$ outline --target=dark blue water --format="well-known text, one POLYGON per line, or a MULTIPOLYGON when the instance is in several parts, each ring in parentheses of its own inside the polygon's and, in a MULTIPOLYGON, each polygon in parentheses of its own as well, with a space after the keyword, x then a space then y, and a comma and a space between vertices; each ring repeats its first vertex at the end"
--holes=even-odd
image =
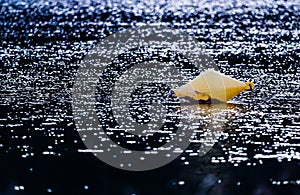
MULTIPOLYGON (((300 59, 299 33, 300 3, 296 1, 213 1, 150 1, 146 2, 132 1, 98 1, 0 1, 0 37, 0 160, 0 194, 43 194, 49 192, 57 194, 218 194, 300 194, 300 152, 299 89, 300 59), (225 112, 226 117, 224 133, 209 153, 202 157, 192 155, 199 147, 196 138, 187 151, 170 164, 155 170, 144 172, 129 172, 116 169, 101 162, 91 154, 78 152, 85 148, 75 128, 71 107, 71 91, 75 74, 83 57, 100 39, 120 30, 141 25, 142 24, 160 24, 186 32, 204 44, 216 62, 221 72, 240 80, 252 80, 257 85, 253 93, 244 93, 231 100, 225 112)), ((203 107, 205 117, 208 107, 203 107)))

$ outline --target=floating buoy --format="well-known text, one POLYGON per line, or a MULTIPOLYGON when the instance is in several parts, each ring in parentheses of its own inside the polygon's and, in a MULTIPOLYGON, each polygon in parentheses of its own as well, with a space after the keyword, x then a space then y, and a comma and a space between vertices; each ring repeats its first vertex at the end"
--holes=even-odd
POLYGON ((254 83, 250 82, 242 82, 211 69, 209 69, 202 73, 197 77, 191 81, 184 85, 178 88, 172 90, 176 97, 189 97, 201 101, 209 101, 213 99, 218 101, 225 102, 237 95, 244 90, 252 90, 254 87, 254 83))

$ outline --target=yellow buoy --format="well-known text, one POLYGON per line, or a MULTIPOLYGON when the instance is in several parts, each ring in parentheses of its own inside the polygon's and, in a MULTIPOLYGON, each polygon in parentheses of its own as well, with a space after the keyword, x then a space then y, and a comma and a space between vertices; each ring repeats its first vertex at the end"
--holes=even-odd
POLYGON ((196 100, 202 100, 207 101, 205 100, 213 99, 218 100, 222 102, 225 102, 237 95, 244 90, 252 90, 254 87, 254 83, 250 82, 242 82, 211 69, 210 69, 202 73, 193 80, 186 84, 180 87, 172 90, 177 97, 188 97, 192 98, 196 100))

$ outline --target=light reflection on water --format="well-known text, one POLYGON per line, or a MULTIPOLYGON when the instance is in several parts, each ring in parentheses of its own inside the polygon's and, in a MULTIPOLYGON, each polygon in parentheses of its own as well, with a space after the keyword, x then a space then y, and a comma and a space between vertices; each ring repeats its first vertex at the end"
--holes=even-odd
POLYGON ((41 2, 26 0, 22 1, 1 1, 0 31, 1 37, 0 54, 1 70, 0 149, 1 161, 0 193, 12 194, 18 191, 39 194, 43 194, 47 192, 77 194, 91 190, 93 194, 114 194, 149 193, 156 194, 164 192, 175 194, 222 194, 245 193, 260 194, 285 193, 295 194, 299 193, 299 173, 300 91, 299 81, 300 75, 299 54, 299 4, 295 1, 228 1, 220 3, 219 1, 202 1, 198 3, 187 1, 158 2, 154 1, 141 2, 133 1, 63 1, 41 2), (252 94, 246 92, 239 95, 223 108, 221 105, 200 105, 196 114, 199 128, 189 148, 173 163, 160 169, 144 173, 126 173, 106 166, 87 153, 77 153, 81 149, 86 149, 75 130, 70 104, 72 81, 78 67, 79 62, 89 49, 101 38, 121 29, 146 23, 159 23, 185 31, 206 45, 208 50, 217 62, 221 72, 240 80, 251 80, 257 85, 252 94), (201 135, 208 129, 221 130, 221 135, 217 134, 209 143, 212 148, 204 155, 199 157, 201 135), (213 123, 212 116, 218 117, 213 123))

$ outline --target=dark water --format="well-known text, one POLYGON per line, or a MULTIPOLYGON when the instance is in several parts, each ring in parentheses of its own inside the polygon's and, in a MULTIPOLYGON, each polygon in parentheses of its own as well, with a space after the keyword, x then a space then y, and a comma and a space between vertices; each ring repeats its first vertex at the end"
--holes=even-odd
MULTIPOLYGON (((76 1, 0 1, 0 34, 1 38, 0 53, 0 97, 0 164, 0 194, 43 194, 49 192, 57 194, 218 194, 300 194, 300 165, 299 76, 300 63, 299 28, 300 3, 296 1, 225 1, 183 1, 152 1, 144 2, 132 1, 116 2, 76 1), (223 134, 208 153, 201 157, 193 155, 199 148, 197 136, 186 152, 170 164, 155 170, 144 172, 129 172, 116 169, 101 162, 91 154, 78 152, 85 148, 75 128, 71 107, 71 91, 75 74, 83 57, 100 39, 125 28, 154 23, 164 25, 186 32, 205 44, 210 54, 216 61, 221 72, 240 80, 251 80, 257 85, 253 93, 243 93, 230 101, 221 113, 224 117, 223 134)), ((208 105, 200 105, 199 117, 204 119, 211 114, 212 108, 208 105)))

